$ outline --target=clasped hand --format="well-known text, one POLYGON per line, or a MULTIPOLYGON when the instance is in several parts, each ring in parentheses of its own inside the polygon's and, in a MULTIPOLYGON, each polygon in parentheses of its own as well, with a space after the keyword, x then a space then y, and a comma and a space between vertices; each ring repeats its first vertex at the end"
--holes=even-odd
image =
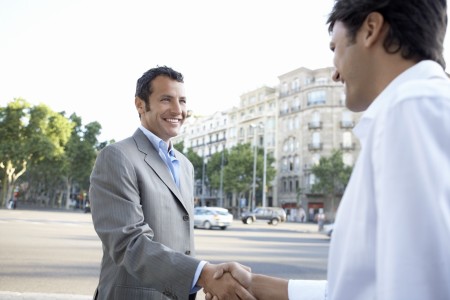
POLYGON ((235 262, 227 262, 229 263, 215 264, 206 264, 204 267, 199 279, 198 284, 202 286, 206 295, 205 300, 257 300, 251 293, 250 289, 252 277, 250 268, 235 262))

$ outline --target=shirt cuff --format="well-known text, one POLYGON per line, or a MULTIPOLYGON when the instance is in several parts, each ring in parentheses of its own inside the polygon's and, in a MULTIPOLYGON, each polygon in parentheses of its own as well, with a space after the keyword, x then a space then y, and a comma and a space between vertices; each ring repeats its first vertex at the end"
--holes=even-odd
POLYGON ((326 299, 326 287, 327 281, 323 280, 289 280, 288 285, 288 296, 289 300, 322 300, 326 299))
POLYGON ((190 294, 191 294, 195 293, 201 289, 201 287, 199 286, 197 286, 197 282, 200 275, 202 271, 204 266, 206 265, 207 261, 201 261, 198 266, 196 270, 195 276, 194 277, 190 294))

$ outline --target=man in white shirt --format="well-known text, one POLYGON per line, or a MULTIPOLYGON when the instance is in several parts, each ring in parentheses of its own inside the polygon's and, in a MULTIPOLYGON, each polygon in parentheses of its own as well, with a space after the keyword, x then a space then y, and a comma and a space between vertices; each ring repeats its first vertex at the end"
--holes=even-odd
MULTIPOLYGON (((328 19, 331 36, 330 48, 334 53, 335 72, 332 79, 344 83, 347 107, 354 112, 365 111, 354 131, 361 143, 362 149, 337 213, 330 249, 327 292, 322 284, 318 291, 322 298, 335 300, 362 299, 397 300, 450 299, 450 80, 444 71, 443 44, 447 23, 446 0, 337 0, 328 19)), ((305 281, 287 280, 254 274, 252 289, 257 299, 312 299, 304 291, 305 281)))

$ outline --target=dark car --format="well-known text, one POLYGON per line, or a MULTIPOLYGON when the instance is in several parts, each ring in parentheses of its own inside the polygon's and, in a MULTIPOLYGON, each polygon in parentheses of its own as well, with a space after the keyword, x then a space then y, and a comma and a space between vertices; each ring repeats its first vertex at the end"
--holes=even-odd
POLYGON ((244 224, 251 224, 256 221, 261 220, 266 221, 272 225, 276 225, 281 222, 286 222, 286 212, 282 208, 278 207, 262 207, 260 208, 256 208, 253 212, 245 213, 241 214, 241 219, 244 224))

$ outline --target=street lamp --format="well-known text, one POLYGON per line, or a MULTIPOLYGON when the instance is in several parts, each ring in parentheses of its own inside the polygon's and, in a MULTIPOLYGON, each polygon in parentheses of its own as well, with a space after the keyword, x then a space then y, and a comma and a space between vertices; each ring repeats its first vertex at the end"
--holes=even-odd
POLYGON ((257 137, 255 128, 258 126, 252 124, 251 127, 253 128, 254 142, 254 154, 253 173, 252 193, 251 206, 250 205, 251 211, 253 211, 255 207, 255 203, 256 199, 255 195, 256 189, 256 172, 257 156, 257 152, 256 137, 257 137))
POLYGON ((224 159, 224 153, 225 149, 223 147, 221 155, 221 163, 220 180, 220 191, 219 206, 222 207, 223 207, 224 203, 223 198, 223 177, 224 159))
MULTIPOLYGON (((264 155, 263 161, 264 159, 263 166, 263 173, 262 196, 262 207, 266 207, 266 181, 267 159, 267 147, 266 140, 265 127, 263 123, 257 124, 259 125, 251 124, 252 129, 253 128, 259 128, 263 129, 263 153, 264 151, 263 157, 264 155)), ((254 156, 253 173, 252 196, 252 204, 251 206, 252 210, 254 209, 256 197, 255 198, 256 188, 256 174, 257 152, 257 145, 256 141, 257 135, 255 129, 254 134, 254 156)))
POLYGON ((201 206, 206 206, 205 199, 205 152, 206 148, 204 146, 203 150, 202 159, 202 184, 201 201, 201 206))
POLYGON ((266 133, 265 126, 262 124, 260 124, 263 130, 263 175, 263 181, 262 200, 262 207, 266 207, 266 181, 267 161, 267 152, 266 133))

